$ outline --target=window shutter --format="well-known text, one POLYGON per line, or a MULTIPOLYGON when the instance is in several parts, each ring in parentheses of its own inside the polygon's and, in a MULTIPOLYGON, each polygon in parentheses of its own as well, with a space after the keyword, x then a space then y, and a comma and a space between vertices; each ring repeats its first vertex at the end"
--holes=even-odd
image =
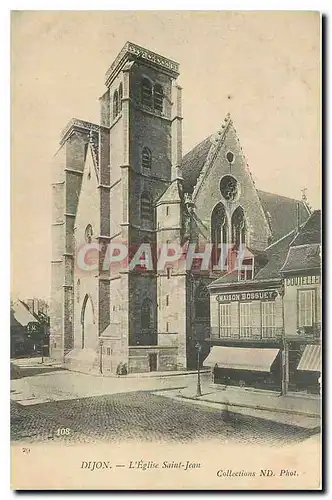
POLYGON ((231 336, 234 337, 239 337, 239 303, 237 302, 232 302, 231 304, 230 302, 231 316, 231 336))
POLYGON ((142 93, 142 104, 146 106, 151 107, 152 105, 152 86, 151 82, 147 79, 143 79, 142 82, 142 89, 141 87, 142 93))
POLYGON ((152 156, 150 149, 146 147, 144 147, 142 151, 142 167, 145 172, 151 170, 152 156))
POLYGON ((156 84, 154 88, 154 108, 159 111, 163 111, 163 89, 161 85, 157 84, 156 84))

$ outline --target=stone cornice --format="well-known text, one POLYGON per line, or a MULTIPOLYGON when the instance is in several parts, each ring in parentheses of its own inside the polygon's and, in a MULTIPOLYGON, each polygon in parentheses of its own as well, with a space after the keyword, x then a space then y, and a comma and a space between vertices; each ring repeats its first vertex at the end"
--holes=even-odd
POLYGON ((164 231, 173 231, 178 230, 176 231, 180 231, 183 229, 179 226, 174 226, 172 227, 161 227, 156 230, 156 232, 159 232, 157 233, 164 231))
POLYGON ((60 145, 63 145, 64 143, 68 138, 71 134, 72 132, 77 131, 89 134, 91 132, 99 133, 99 125, 95 124, 91 122, 84 121, 79 119, 74 118, 69 121, 69 122, 66 126, 61 133, 60 138, 60 145))
POLYGON ((124 46, 108 70, 105 75, 105 83, 108 87, 115 77, 127 61, 131 60, 140 59, 144 60, 144 62, 151 66, 156 67, 174 78, 177 78, 179 74, 179 64, 172 60, 166 58, 131 42, 128 41, 124 46))
POLYGON ((289 275, 294 275, 294 276, 298 275, 302 276, 303 275, 309 275, 315 272, 319 272, 320 275, 321 273, 321 266, 317 265, 315 266, 310 266, 301 268, 297 268, 285 270, 286 271, 281 270, 280 273, 282 277, 289 277, 289 275))
POLYGON ((157 201, 155 204, 156 207, 163 205, 179 205, 181 202, 178 200, 168 200, 170 201, 165 200, 163 201, 157 201))
POLYGON ((147 180, 154 180, 156 181, 165 183, 170 185, 171 183, 171 181, 167 179, 159 177, 155 175, 150 174, 146 174, 143 172, 137 171, 132 168, 131 167, 131 171, 133 174, 143 178, 147 180))
POLYGON ((279 278, 272 278, 264 279, 260 280, 256 279, 248 281, 244 281, 223 282, 221 283, 213 282, 206 287, 212 290, 225 288, 230 289, 239 290, 245 292, 245 291, 265 286, 266 289, 270 287, 274 287, 278 285, 281 285, 282 281, 281 277, 279 278))
POLYGON ((83 171, 82 171, 75 169, 69 168, 65 168, 64 170, 65 172, 74 173, 72 174, 83 176, 83 171))

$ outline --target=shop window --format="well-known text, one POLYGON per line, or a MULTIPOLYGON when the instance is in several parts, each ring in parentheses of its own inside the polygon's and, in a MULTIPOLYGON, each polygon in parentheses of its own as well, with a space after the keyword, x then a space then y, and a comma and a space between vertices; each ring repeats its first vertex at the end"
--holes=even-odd
POLYGON ((150 81, 146 78, 145 77, 142 81, 141 88, 142 104, 149 107, 152 107, 152 85, 150 81))
POLYGON ((225 304, 220 304, 220 337, 230 337, 231 335, 231 306, 230 302, 225 304))
POLYGON ((263 338, 269 337, 273 337, 275 334, 275 301, 267 301, 261 303, 261 313, 262 335, 263 338))
POLYGON ((316 316, 315 311, 316 313, 316 294, 315 290, 311 289, 309 290, 298 290, 298 325, 301 329, 301 327, 311 327, 314 325, 316 316))
POLYGON ((251 303, 249 302, 243 302, 239 304, 240 320, 240 337, 250 337, 251 335, 251 303))

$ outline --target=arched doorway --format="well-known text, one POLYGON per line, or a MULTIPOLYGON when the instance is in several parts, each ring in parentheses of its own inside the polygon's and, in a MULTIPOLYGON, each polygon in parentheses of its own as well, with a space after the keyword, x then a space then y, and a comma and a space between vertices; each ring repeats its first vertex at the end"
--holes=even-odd
POLYGON ((95 342, 97 335, 95 322, 94 309, 91 297, 89 294, 86 294, 84 298, 82 307, 81 316, 81 347, 82 349, 91 347, 95 347, 95 342))

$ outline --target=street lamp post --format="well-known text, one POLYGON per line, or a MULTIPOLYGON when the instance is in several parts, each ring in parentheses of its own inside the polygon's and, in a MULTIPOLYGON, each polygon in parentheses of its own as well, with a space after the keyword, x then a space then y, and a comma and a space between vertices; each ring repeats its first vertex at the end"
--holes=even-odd
POLYGON ((200 367, 200 353, 202 349, 202 347, 200 343, 198 341, 195 346, 195 347, 197 350, 197 384, 196 397, 198 397, 202 396, 201 386, 200 367))
POLYGON ((45 325, 42 324, 41 327, 41 350, 42 358, 41 363, 44 363, 44 349, 45 333, 45 325))
POLYGON ((103 372, 103 362, 102 358, 103 350, 103 341, 104 340, 100 339, 100 374, 104 373, 103 372))
POLYGON ((286 395, 288 391, 289 377, 289 350, 285 334, 285 315, 284 302, 285 288, 283 282, 280 292, 281 297, 282 301, 282 321, 283 325, 282 332, 282 342, 283 348, 281 354, 281 395, 286 395))

